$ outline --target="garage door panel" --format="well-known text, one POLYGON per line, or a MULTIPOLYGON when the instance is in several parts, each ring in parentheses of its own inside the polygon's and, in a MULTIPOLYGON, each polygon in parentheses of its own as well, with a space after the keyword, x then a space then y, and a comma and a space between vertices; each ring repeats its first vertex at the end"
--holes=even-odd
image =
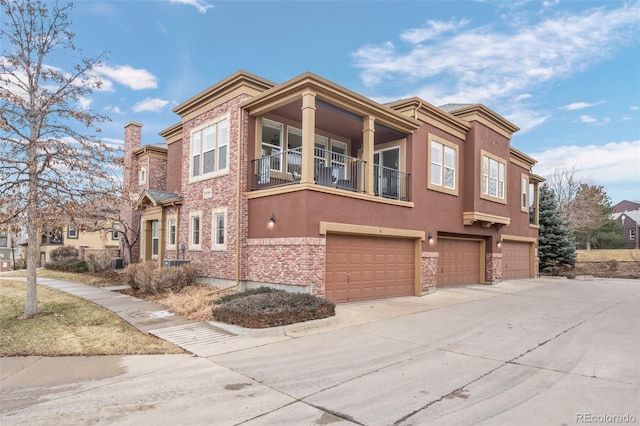
POLYGON ((413 240, 362 236, 329 234, 327 238, 325 276, 325 296, 335 302, 341 302, 372 299, 402 296, 414 294, 414 271, 415 245, 413 240))
POLYGON ((438 247, 439 255, 438 262, 437 285, 440 287, 475 284, 481 283, 481 241, 458 239, 447 239, 441 236, 438 240, 438 247))
POLYGON ((503 242, 502 248, 503 258, 502 256, 503 270, 503 279, 510 279, 531 278, 531 250, 532 244, 524 242, 512 242, 503 242))

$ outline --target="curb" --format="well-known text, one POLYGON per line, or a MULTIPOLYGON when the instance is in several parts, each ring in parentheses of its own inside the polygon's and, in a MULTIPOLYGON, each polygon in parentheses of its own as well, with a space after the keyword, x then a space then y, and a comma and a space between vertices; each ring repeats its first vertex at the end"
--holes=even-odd
POLYGON ((337 320, 337 316, 335 315, 331 317, 313 320, 281 326, 266 328, 247 328, 235 325, 212 321, 206 321, 212 326, 226 330, 237 335, 252 337, 265 337, 288 336, 288 333, 323 327, 333 324, 337 320))

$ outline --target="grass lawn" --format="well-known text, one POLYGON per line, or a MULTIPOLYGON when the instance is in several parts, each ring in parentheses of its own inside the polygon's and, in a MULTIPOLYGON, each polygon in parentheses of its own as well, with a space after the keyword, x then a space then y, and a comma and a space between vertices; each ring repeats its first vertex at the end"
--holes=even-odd
POLYGON ((25 283, 20 281, 0 280, 0 356, 43 356, 145 354, 184 353, 181 348, 150 335, 142 333, 121 319, 117 315, 90 302, 51 288, 38 285, 38 315, 30 319, 20 319, 24 309, 25 297, 25 283))

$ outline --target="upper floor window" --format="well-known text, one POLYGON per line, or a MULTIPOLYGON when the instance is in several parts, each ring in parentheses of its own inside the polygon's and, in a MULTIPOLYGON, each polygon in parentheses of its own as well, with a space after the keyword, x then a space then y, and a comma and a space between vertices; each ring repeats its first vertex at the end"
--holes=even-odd
POLYGON ((506 162, 499 158, 482 150, 482 185, 481 198, 502 203, 506 203, 505 177, 506 175, 506 162))
POLYGON ((529 180, 527 175, 522 174, 521 179, 521 211, 528 213, 530 209, 529 208, 529 180))
POLYGON ((529 210, 529 225, 539 226, 539 196, 538 185, 539 185, 537 181, 529 181, 529 203, 530 201, 529 210))
POLYGON ((428 165, 429 163, 427 186, 430 189, 455 195, 458 195, 457 175, 458 165, 458 149, 457 145, 441 140, 436 140, 430 135, 430 145, 428 153, 428 165))
POLYGON ((118 223, 113 223, 112 226, 112 240, 118 240, 120 236, 119 233, 120 224, 118 223))
POLYGON ((205 178, 214 176, 219 173, 228 169, 229 117, 224 117, 213 123, 197 129, 191 133, 191 178, 205 178))
POLYGON ((63 236, 63 228, 57 227, 50 231, 43 233, 41 237, 41 245, 62 245, 64 241, 63 236))
POLYGON ((262 119, 262 133, 261 156, 264 157, 270 157, 269 164, 271 170, 275 170, 282 171, 282 166, 283 130, 283 125, 268 119, 262 119))
POLYGON ((141 168, 139 171, 139 183, 142 184, 146 183, 147 177, 146 168, 141 168))
POLYGON ((630 229, 629 232, 629 240, 635 240, 636 233, 635 229, 630 229))
POLYGON ((67 228, 67 238, 73 239, 77 239, 78 237, 78 232, 76 227, 75 224, 69 224, 67 228))

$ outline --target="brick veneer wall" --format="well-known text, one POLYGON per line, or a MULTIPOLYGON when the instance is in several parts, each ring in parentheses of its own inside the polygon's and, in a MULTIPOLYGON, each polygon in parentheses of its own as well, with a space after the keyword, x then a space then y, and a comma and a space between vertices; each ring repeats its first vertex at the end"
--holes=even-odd
POLYGON ((485 270, 486 275, 485 282, 492 283, 500 282, 503 278, 502 263, 502 253, 486 253, 485 270))
POLYGON ((422 293, 430 293, 436 290, 437 280, 437 266, 439 254, 438 252, 421 252, 421 289, 422 293))
MULTIPOLYGON (((123 163, 123 188, 124 196, 121 201, 120 218, 127 230, 123 229, 123 225, 121 225, 122 232, 126 232, 130 241, 135 240, 135 235, 139 232, 139 228, 141 212, 133 209, 133 202, 135 202, 135 197, 141 193, 139 182, 137 156, 132 152, 141 146, 141 134, 142 124, 130 122, 125 125, 125 141, 123 163)), ((129 254, 131 262, 138 262, 140 255, 140 244, 133 245, 129 254)))
MULTIPOLYGON (((182 165, 182 187, 181 194, 184 200, 180 210, 178 243, 186 246, 185 256, 198 270, 200 276, 225 280, 236 280, 237 211, 238 183, 238 157, 241 153, 239 137, 240 111, 238 105, 248 97, 243 94, 183 124, 182 165), (196 182, 189 183, 190 165, 190 136, 192 129, 226 114, 229 114, 228 174, 196 182), (226 208, 226 251, 212 251, 212 211, 219 208, 226 208), (201 211, 201 250, 189 250, 190 212, 201 211), (204 198, 204 190, 211 191, 211 198, 204 198)), ((240 218, 242 235, 246 235, 246 206, 240 218)), ((243 205, 247 205, 243 196, 243 205)))
POLYGON ((248 261, 248 280, 264 283, 309 287, 312 294, 324 297, 325 292, 324 283, 324 264, 326 244, 326 238, 310 238, 302 237, 295 238, 249 239, 247 243, 248 261))
POLYGON ((165 160, 153 157, 150 157, 148 161, 147 176, 147 183, 148 187, 146 189, 158 190, 161 191, 166 191, 167 183, 167 161, 165 160))

